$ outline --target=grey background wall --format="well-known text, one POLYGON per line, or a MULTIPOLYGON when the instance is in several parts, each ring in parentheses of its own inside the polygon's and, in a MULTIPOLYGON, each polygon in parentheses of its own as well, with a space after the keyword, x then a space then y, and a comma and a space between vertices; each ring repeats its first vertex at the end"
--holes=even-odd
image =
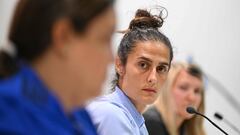
MULTIPOLYGON (((146 8, 153 7, 157 4, 165 7, 168 11, 168 16, 161 30, 170 38, 174 47, 175 59, 179 60, 183 60, 190 56, 202 67, 204 71, 208 73, 219 81, 224 86, 237 102, 239 105, 240 101, 240 85, 238 84, 240 80, 240 60, 238 60, 240 56, 239 52, 240 50, 240 0, 161 0, 118 0, 116 3, 116 9, 118 20, 117 30, 126 29, 137 8, 146 8)), ((219 112, 225 116, 225 118, 232 122, 240 129, 240 117, 239 106, 232 106, 230 102, 225 97, 226 94, 221 94, 220 89, 216 88, 211 82, 207 81, 206 100, 206 115, 208 116, 231 135, 236 135, 238 134, 227 125, 217 120, 213 116, 214 112, 219 112), (239 107, 236 109, 233 107, 239 107)), ((9 24, 14 5, 17 0, 0 0, 0 42, 1 44, 6 41, 9 24)), ((217 135, 222 133, 209 123, 205 121, 205 125, 208 135, 217 135)), ((104 91, 110 88, 109 83, 114 72, 114 68, 112 64, 109 68, 109 73, 108 78, 103 87, 104 91)), ((122 35, 121 34, 114 34, 113 49, 115 53, 122 35)))
POLYGON ((0 45, 6 41, 8 31, 9 27, 9 24, 12 16, 13 10, 14 7, 17 0, 0 0, 0 45))

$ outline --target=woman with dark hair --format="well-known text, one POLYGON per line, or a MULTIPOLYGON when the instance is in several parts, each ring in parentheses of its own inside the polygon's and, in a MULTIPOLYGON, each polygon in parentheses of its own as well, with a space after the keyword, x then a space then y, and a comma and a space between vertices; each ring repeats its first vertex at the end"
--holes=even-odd
POLYGON ((6 45, 16 51, 9 51, 6 47, 0 50, 0 134, 33 135, 54 135, 59 134, 64 135, 77 134, 96 135, 95 129, 91 122, 90 118, 84 107, 86 101, 100 94, 101 85, 105 77, 107 66, 112 61, 111 40, 115 25, 115 15, 113 7, 114 0, 20 0, 18 2, 10 29, 9 40, 12 44, 6 45), (78 115, 74 114, 77 109, 78 115))
POLYGON ((98 98, 87 106, 87 107, 100 135, 147 135, 148 133, 145 126, 143 117, 141 114, 147 105, 153 103, 157 97, 163 83, 165 82, 173 55, 171 44, 167 37, 161 32, 159 30, 163 23, 161 16, 155 16, 149 13, 148 11, 139 9, 136 13, 135 18, 132 20, 128 29, 125 33, 118 49, 118 54, 115 62, 116 76, 116 80, 113 80, 114 92, 108 95, 98 98))
POLYGON ((194 64, 190 64, 182 62, 177 62, 172 64, 171 68, 168 75, 168 78, 163 88, 159 97, 152 106, 148 108, 146 112, 145 111, 143 115, 146 122, 146 126, 149 132, 149 135, 205 135, 205 131, 203 127, 203 117, 198 117, 193 115, 186 112, 186 108, 190 106, 194 108, 199 112, 203 114, 205 109, 204 98, 203 74, 199 67, 194 64))

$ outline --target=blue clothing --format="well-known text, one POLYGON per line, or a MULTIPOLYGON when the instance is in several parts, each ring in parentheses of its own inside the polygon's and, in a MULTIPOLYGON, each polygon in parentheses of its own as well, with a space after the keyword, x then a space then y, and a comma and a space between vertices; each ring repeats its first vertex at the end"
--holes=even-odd
POLYGON ((87 109, 92 117, 94 123, 97 128, 98 133, 101 135, 148 135, 143 116, 138 112, 136 108, 130 100, 124 93, 124 92, 117 87, 116 87, 114 92, 108 95, 99 98, 94 101, 87 106, 87 109))
POLYGON ((0 134, 3 135, 96 135, 97 133, 87 112, 84 108, 80 109, 77 113, 65 114, 62 107, 58 101, 52 93, 48 89, 38 77, 36 73, 28 66, 26 64, 22 64, 19 71, 15 74, 9 78, 0 80, 0 134))

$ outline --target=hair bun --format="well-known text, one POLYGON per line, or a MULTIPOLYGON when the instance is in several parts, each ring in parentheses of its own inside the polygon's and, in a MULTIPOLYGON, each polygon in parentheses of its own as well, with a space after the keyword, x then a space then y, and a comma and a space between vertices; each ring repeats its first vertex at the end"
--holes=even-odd
POLYGON ((153 28, 157 29, 161 27, 162 26, 164 21, 161 15, 162 15, 162 11, 161 10, 159 15, 152 15, 149 11, 141 9, 138 9, 136 12, 135 17, 130 23, 129 28, 130 30, 134 28, 153 28))

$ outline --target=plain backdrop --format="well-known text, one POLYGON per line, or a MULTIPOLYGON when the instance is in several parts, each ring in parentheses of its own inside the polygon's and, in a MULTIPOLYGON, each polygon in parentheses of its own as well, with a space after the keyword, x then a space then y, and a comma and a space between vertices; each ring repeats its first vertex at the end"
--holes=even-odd
MULTIPOLYGON (((234 100, 239 106, 240 100, 240 60, 238 60, 240 55, 240 0, 117 0, 116 5, 116 10, 118 21, 117 30, 123 30, 127 28, 129 23, 135 12, 139 8, 153 9, 157 5, 164 6, 168 11, 168 15, 162 28, 161 29, 170 39, 174 48, 175 60, 188 60, 190 59, 202 67, 202 69, 213 77, 229 91, 226 92, 232 96, 231 100, 234 100)), ((238 134, 222 121, 216 120, 213 116, 214 112, 219 112, 229 121, 240 129, 240 113, 239 111, 240 107, 236 105, 233 106, 229 99, 227 99, 225 94, 215 85, 211 81, 207 80, 206 83, 207 90, 206 91, 206 115, 231 135, 236 135, 238 134)), ((0 0, 0 44, 2 44, 6 41, 10 22, 14 6, 17 0, 0 0)), ((205 121, 204 125, 209 135, 219 135, 223 134, 209 123, 209 122, 205 121)), ((112 64, 109 68, 108 78, 103 87, 105 93, 110 87, 110 81, 114 73, 114 68, 112 64)), ((117 47, 121 39, 122 35, 120 34, 115 34, 113 38, 113 50, 116 54, 117 47)))

